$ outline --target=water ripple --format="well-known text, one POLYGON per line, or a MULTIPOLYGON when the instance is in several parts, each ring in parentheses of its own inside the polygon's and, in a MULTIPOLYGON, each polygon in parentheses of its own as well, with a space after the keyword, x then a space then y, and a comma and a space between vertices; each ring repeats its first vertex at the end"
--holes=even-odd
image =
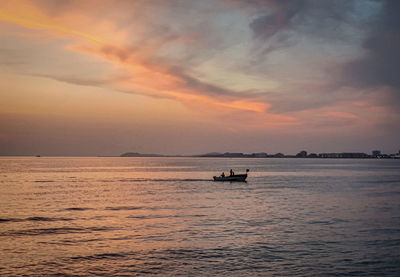
POLYGON ((143 209, 143 207, 139 206, 118 206, 116 207, 106 207, 106 210, 118 211, 123 210, 136 210, 143 209))
POLYGON ((92 210, 92 208, 78 207, 73 207, 64 209, 66 211, 81 211, 92 210))
POLYGON ((42 221, 46 222, 57 221, 70 221, 75 220, 71 218, 57 217, 47 217, 33 216, 35 217, 21 218, 0 218, 0 223, 13 222, 35 221, 38 222, 42 221))
POLYGON ((115 230, 117 228, 109 227, 89 227, 85 228, 81 227, 58 227, 56 228, 36 228, 20 230, 12 231, 8 231, 1 233, 0 232, 0 236, 31 236, 52 235, 80 233, 102 232, 115 230))

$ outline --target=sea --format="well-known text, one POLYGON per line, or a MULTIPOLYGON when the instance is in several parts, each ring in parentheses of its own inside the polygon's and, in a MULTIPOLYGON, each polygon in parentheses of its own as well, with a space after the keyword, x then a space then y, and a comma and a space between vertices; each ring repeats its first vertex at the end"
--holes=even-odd
POLYGON ((0 157, 0 276, 400 276, 400 160, 378 159, 198 158, 47 157, 0 157), (211 178, 231 169, 237 173, 250 169, 247 182, 214 182, 211 178))

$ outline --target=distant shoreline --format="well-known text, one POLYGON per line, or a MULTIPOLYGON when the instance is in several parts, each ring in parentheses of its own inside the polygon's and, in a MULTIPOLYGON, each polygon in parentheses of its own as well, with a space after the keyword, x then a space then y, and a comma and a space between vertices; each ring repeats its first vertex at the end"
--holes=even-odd
POLYGON ((216 153, 216 152, 204 154, 196 155, 173 155, 151 154, 144 154, 133 152, 122 153, 119 157, 186 157, 209 158, 292 158, 327 159, 400 159, 400 151, 396 154, 383 154, 369 155, 365 153, 352 152, 332 153, 318 153, 320 154, 312 153, 308 155, 306 151, 302 151, 295 155, 286 155, 282 153, 273 154, 261 153, 254 153, 250 154, 240 153, 232 153, 228 152, 224 153, 216 153))
POLYGON ((0 157, 29 157, 44 158, 48 157, 59 158, 65 157, 66 158, 72 158, 76 157, 87 158, 99 157, 108 158, 126 157, 149 158, 169 158, 209 158, 255 158, 259 159, 268 158, 292 158, 299 159, 297 158, 310 159, 400 159, 400 152, 395 154, 389 154, 373 153, 376 155, 370 155, 365 153, 353 152, 329 153, 318 153, 320 154, 312 153, 308 155, 306 151, 302 151, 295 155, 286 155, 282 153, 271 154, 263 153, 254 153, 250 154, 242 153, 232 153, 228 152, 224 153, 220 153, 214 152, 205 154, 193 155, 175 155, 153 154, 145 154, 134 152, 128 152, 118 155, 107 155, 85 156, 80 156, 76 155, 71 156, 61 155, 55 156, 57 155, 0 155, 0 157))

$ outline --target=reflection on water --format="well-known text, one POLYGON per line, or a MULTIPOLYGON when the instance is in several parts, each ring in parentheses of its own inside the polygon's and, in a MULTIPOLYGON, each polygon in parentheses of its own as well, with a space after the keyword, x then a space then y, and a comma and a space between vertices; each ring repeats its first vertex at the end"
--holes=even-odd
POLYGON ((399 276, 400 265, 400 161, 390 160, 255 159, 168 158, 0 158, 0 276, 45 275, 127 275, 197 275, 212 276, 217 275, 234 276, 255 275, 266 276, 399 276), (211 181, 212 176, 231 168, 238 172, 251 168, 248 183, 224 183, 211 181))

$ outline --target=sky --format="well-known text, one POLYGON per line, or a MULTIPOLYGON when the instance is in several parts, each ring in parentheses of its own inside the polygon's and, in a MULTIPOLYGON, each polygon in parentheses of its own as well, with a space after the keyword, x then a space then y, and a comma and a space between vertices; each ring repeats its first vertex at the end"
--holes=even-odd
POLYGON ((400 148, 400 0, 202 0, 57 0, 1 0, 0 5, 0 155, 50 155, 73 156, 116 155, 126 152, 173 154, 198 154, 212 152, 258 152, 294 154, 302 150, 310 152, 370 152, 377 149, 387 153, 397 153, 400 148))

